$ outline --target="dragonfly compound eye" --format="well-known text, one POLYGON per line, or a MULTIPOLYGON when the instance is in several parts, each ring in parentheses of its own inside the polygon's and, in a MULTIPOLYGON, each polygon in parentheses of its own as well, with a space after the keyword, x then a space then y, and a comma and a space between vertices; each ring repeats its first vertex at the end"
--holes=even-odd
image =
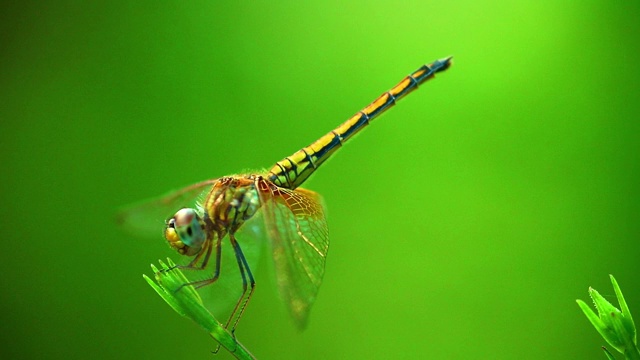
POLYGON ((188 208, 183 208, 176 213, 167 223, 164 234, 170 246, 181 254, 190 256, 199 253, 206 238, 201 219, 194 209, 188 208))

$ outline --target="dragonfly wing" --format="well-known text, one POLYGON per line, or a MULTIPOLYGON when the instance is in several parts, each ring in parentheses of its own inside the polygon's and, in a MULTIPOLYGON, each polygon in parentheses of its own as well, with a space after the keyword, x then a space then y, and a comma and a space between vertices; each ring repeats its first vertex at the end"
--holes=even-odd
POLYGON ((316 298, 317 293, 323 279, 326 257, 329 244, 327 224, 321 198, 317 193, 303 189, 289 190, 270 184, 268 190, 261 192, 262 207, 267 232, 270 237, 279 291, 283 297, 296 324, 301 329, 305 328, 310 309, 316 298))
POLYGON ((144 201, 140 203, 134 204, 122 209, 117 213, 116 218, 117 223, 127 230, 137 235, 149 237, 156 237, 163 232, 165 221, 171 217, 180 209, 186 207, 195 207, 195 204, 209 191, 209 187, 219 180, 214 179, 201 182, 156 198, 144 201))

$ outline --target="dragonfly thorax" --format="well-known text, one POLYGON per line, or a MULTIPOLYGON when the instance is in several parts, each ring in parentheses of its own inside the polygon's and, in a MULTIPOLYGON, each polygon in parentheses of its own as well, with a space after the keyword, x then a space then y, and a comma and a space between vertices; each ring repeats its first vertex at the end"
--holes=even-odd
POLYGON ((210 219, 214 227, 225 232, 235 232, 243 223, 251 218, 257 211, 260 207, 260 201, 258 192, 256 186, 256 181, 260 180, 254 175, 223 177, 214 187, 204 203, 204 208, 210 219))
POLYGON ((206 239, 206 235, 204 230, 205 226, 202 218, 193 208, 182 208, 172 218, 167 221, 164 234, 170 246, 183 255, 191 256, 196 254, 201 251, 203 244, 206 239))

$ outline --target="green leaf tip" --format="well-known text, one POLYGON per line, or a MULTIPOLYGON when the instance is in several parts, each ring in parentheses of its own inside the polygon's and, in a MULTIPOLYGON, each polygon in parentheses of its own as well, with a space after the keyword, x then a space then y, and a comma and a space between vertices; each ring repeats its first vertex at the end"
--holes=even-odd
POLYGON ((615 356, 614 358, 613 355, 605 348, 607 347, 602 347, 603 351, 604 351, 606 356, 607 356, 608 360, 615 360, 615 356))
MULTIPOLYGON (((611 346, 619 352, 624 354, 627 359, 640 359, 640 353, 637 346, 635 326, 628 307, 625 301, 619 286, 614 277, 610 274, 610 278, 619 303, 621 310, 618 309, 609 302, 593 288, 589 288, 588 292, 594 303, 597 313, 592 310, 583 300, 576 300, 577 304, 582 310, 585 315, 600 334, 611 346)), ((608 358, 613 359, 613 357, 608 350, 603 348, 608 358)))
POLYGON ((192 320, 207 332, 222 346, 238 359, 255 359, 248 350, 237 341, 211 313, 204 305, 200 296, 194 287, 188 283, 190 282, 171 259, 167 258, 167 262, 159 261, 159 270, 153 263, 151 267, 154 272, 155 282, 145 274, 143 277, 147 282, 162 298, 169 305, 179 314, 192 320))

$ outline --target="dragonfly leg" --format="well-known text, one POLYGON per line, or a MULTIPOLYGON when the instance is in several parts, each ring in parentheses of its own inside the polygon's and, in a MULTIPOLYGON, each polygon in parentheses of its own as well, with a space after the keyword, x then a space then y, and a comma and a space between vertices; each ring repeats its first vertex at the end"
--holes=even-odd
POLYGON ((234 233, 230 233, 230 240, 234 250, 243 281, 243 291, 225 326, 227 330, 232 323, 231 334, 234 335, 235 329, 255 289, 255 281, 250 269, 247 261, 235 237, 234 233))
POLYGON ((182 284, 176 291, 176 292, 188 285, 196 287, 196 289, 213 283, 217 281, 220 273, 221 259, 221 242, 222 236, 221 234, 217 234, 214 245, 211 241, 208 241, 207 250, 206 251, 202 251, 187 265, 179 267, 185 269, 190 269, 201 270, 205 269, 208 264, 212 250, 215 246, 215 257, 214 272, 212 278, 182 284), (196 266, 197 262, 203 253, 206 253, 200 265, 196 266))
POLYGON ((201 270, 206 266, 206 262, 210 256, 211 250, 211 242, 209 239, 205 244, 206 251, 202 251, 198 252, 192 260, 186 265, 177 264, 167 269, 169 271, 175 269, 179 269, 184 270, 182 269, 193 270, 201 270), (196 265, 201 258, 205 254, 206 254, 204 262, 205 266, 199 265, 201 266, 196 265))

